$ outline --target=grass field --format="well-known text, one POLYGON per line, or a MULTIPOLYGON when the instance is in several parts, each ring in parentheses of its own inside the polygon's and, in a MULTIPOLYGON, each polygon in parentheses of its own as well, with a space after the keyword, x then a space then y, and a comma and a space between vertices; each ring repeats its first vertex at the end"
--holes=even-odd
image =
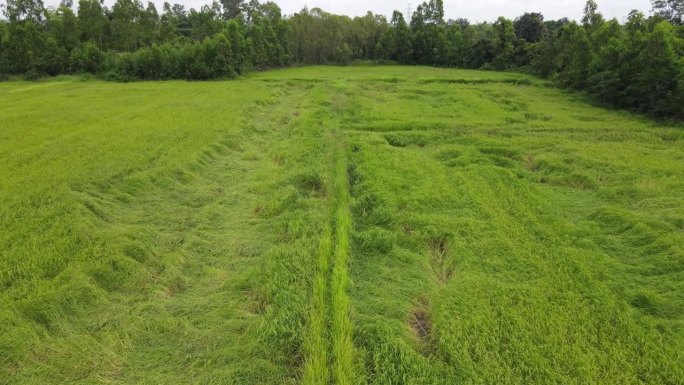
POLYGON ((657 123, 626 113, 591 107, 582 97, 554 89, 539 80, 516 74, 409 67, 307 67, 257 73, 232 82, 154 82, 119 84, 66 78, 42 83, 0 82, 0 384, 684 384, 684 128, 657 123))

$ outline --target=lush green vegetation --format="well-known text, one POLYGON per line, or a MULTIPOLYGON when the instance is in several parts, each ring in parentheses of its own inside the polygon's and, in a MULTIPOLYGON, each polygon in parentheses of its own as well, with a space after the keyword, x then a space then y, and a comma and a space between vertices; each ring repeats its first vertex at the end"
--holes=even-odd
POLYGON ((385 16, 369 13, 362 17, 334 15, 315 7, 284 17, 276 3, 270 2, 225 0, 187 11, 182 4, 165 4, 161 15, 152 2, 144 6, 140 0, 116 0, 110 9, 97 0, 80 0, 75 12, 72 0, 64 0, 58 8, 45 10, 42 0, 6 0, 4 10, 7 22, 0 21, 0 74, 22 74, 31 80, 44 75, 92 73, 110 80, 213 79, 235 77, 251 70, 295 64, 348 64, 358 61, 390 62, 476 69, 512 70, 525 72, 552 79, 558 85, 585 91, 604 105, 662 117, 684 118, 684 0, 653 0, 653 16, 634 10, 623 25, 616 20, 605 20, 594 0, 587 1, 582 21, 546 20, 541 13, 526 13, 512 21, 502 17, 491 23, 472 24, 466 19, 446 20, 442 0, 431 0, 421 3, 412 14, 404 16, 396 10, 389 21, 385 16))
POLYGON ((521 74, 397 66, 393 67, 313 67, 255 73, 234 82, 107 83, 64 77, 49 81, 0 83, 0 228, 0 384, 94 383, 379 384, 527 383, 682 384, 684 365, 684 138, 682 127, 666 126, 625 113, 588 106, 583 99, 521 74))

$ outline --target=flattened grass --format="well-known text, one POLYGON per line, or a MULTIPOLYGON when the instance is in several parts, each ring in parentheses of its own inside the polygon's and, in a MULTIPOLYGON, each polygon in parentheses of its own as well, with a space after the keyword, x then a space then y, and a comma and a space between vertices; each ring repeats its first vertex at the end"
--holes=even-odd
POLYGON ((0 377, 3 383, 292 383, 298 379, 312 272, 309 257, 317 242, 326 204, 315 187, 300 183, 299 175, 323 175, 326 171, 315 166, 327 154, 319 138, 325 131, 300 127, 299 101, 305 93, 301 88, 270 90, 261 84, 221 83, 150 83, 123 85, 94 82, 56 85, 45 89, 22 83, 4 84, 2 136, 2 188, 1 292, 0 377))
POLYGON ((357 349, 365 357, 368 383, 680 383, 684 370, 680 352, 684 350, 683 316, 684 240, 677 213, 684 211, 684 164, 681 159, 683 147, 680 127, 664 127, 627 114, 593 108, 557 90, 522 84, 376 84, 368 82, 349 91, 356 99, 349 102, 362 107, 346 114, 351 157, 356 183, 352 190, 356 241, 352 250, 352 298, 357 349))
POLYGON ((0 83, 0 225, 0 384, 90 383, 381 384, 524 383, 681 384, 684 377, 684 215, 684 135, 681 127, 670 127, 628 114, 591 107, 582 100, 525 75, 415 67, 309 67, 259 73, 234 82, 116 84, 93 82, 0 83))

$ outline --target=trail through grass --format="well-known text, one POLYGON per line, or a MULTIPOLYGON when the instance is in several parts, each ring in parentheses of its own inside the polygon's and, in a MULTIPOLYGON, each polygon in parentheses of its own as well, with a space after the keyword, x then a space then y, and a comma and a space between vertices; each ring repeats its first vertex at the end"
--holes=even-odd
POLYGON ((258 73, 234 82, 116 84, 96 82, 0 83, 0 352, 0 384, 163 384, 388 384, 519 383, 683 384, 684 374, 684 131, 625 113, 590 107, 580 97, 557 90, 524 75, 414 67, 308 67, 258 73))

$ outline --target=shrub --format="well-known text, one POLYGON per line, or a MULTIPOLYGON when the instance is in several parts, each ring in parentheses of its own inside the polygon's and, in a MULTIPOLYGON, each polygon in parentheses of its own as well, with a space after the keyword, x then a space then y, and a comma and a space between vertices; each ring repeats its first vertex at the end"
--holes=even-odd
POLYGON ((106 67, 107 56, 101 51, 97 45, 91 42, 86 42, 81 46, 76 48, 71 52, 70 59, 70 71, 74 73, 90 73, 95 74, 107 69, 106 67))

